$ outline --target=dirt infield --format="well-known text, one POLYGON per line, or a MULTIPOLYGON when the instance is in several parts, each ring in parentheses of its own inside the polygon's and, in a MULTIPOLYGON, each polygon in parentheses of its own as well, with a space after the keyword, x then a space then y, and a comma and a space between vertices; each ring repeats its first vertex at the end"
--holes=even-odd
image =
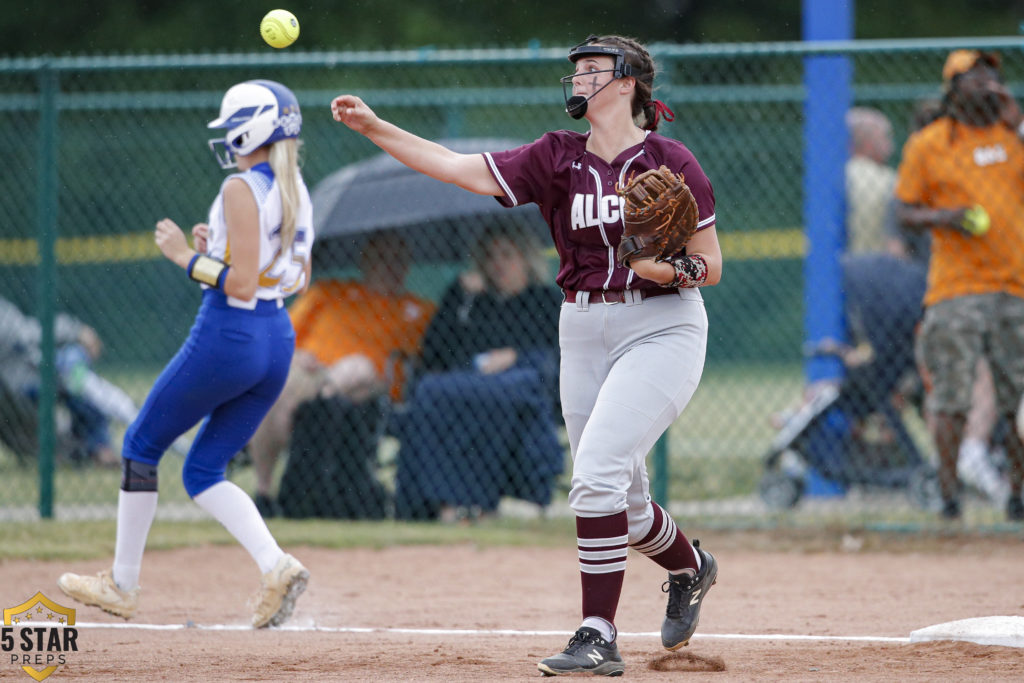
MULTIPOLYGON (((133 625, 197 625, 188 629, 79 628, 79 650, 49 680, 291 681, 295 680, 466 681, 521 680, 540 677, 535 662, 561 649, 578 620, 578 575, 574 549, 406 546, 377 550, 289 549, 310 568, 312 579, 289 626, 306 630, 247 630, 246 600, 259 581, 254 566, 239 546, 217 546, 148 553, 143 570, 143 598, 133 625), (471 633, 499 629, 551 633, 471 633), (354 627, 407 630, 348 631, 354 627)), ((1019 538, 946 540, 918 547, 915 540, 879 549, 859 539, 814 544, 785 542, 774 548, 771 537, 703 534, 704 547, 716 554, 720 565, 719 581, 706 600, 698 634, 681 653, 665 654, 655 635, 663 613, 662 572, 646 559, 631 553, 618 619, 621 649, 630 679, 657 681, 700 678, 718 681, 776 680, 951 680, 1024 678, 1024 653, 1020 649, 957 643, 886 642, 884 638, 907 638, 912 630, 937 623, 979 616, 1024 615, 1024 545, 1019 538), (820 639, 788 639, 777 636, 812 636, 820 639), (880 640, 843 640, 866 635, 880 640)), ((55 580, 62 571, 97 572, 104 562, 57 563, 12 561, 0 565, 0 600, 8 608, 41 591, 60 604, 78 608, 77 622, 122 624, 126 622, 73 602, 56 589, 55 580)), ((32 680, 6 660, 0 663, 0 680, 32 680)))

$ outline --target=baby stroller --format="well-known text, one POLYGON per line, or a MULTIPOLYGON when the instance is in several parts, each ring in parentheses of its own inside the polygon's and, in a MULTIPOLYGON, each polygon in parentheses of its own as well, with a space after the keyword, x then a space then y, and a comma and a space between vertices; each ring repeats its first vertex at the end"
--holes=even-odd
POLYGON ((840 357, 847 371, 837 385, 828 385, 784 423, 764 457, 765 471, 759 486, 761 497, 772 509, 792 508, 807 491, 808 482, 820 477, 841 494, 854 485, 906 491, 914 503, 924 509, 937 509, 939 497, 937 473, 921 454, 893 403, 893 396, 908 394, 899 387, 909 377, 920 387, 913 354, 916 324, 922 313, 921 302, 925 291, 926 269, 920 264, 884 253, 868 254, 846 254, 841 261, 845 319, 856 347, 827 340, 805 350, 805 356, 830 355, 840 357))
POLYGON ((838 384, 827 384, 787 420, 774 438, 764 458, 765 471, 758 486, 761 498, 772 509, 794 508, 807 491, 811 481, 817 479, 839 495, 854 487, 862 487, 905 491, 914 505, 927 510, 936 510, 940 500, 937 472, 925 458, 910 434, 900 412, 893 406, 892 397, 900 380, 885 381, 884 374, 894 369, 878 359, 849 367, 847 374, 838 384))

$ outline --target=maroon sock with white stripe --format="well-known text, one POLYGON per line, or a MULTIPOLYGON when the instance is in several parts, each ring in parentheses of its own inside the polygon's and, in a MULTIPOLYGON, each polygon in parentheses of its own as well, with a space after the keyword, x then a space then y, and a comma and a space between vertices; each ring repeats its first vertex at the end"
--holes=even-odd
POLYGON ((632 546, 635 550, 645 555, 671 573, 681 573, 688 570, 696 573, 698 569, 698 561, 694 548, 666 511, 657 504, 652 502, 654 520, 651 529, 644 538, 632 546))
POLYGON ((582 592, 582 617, 599 617, 613 625, 622 586, 628 551, 628 524, 626 511, 614 515, 588 518, 576 516, 578 549, 580 561, 582 592))

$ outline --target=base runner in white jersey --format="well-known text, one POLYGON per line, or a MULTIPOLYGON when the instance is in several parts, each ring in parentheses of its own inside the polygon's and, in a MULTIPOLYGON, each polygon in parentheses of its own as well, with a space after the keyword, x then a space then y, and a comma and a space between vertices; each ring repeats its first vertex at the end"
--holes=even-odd
POLYGON ((70 597, 127 619, 133 616, 139 604, 139 579, 146 538, 156 512, 159 459, 181 434, 203 421, 184 462, 182 477, 188 495, 229 530, 251 555, 263 576, 251 620, 254 627, 279 625, 288 618, 310 575, 299 561, 279 547, 247 493, 224 478, 227 463, 245 445, 284 386, 296 338, 282 298, 304 289, 310 280, 313 231, 311 202, 297 163, 301 116, 295 95, 280 83, 260 80, 237 84, 224 94, 219 117, 208 126, 225 130, 225 138, 211 141, 222 167, 240 169, 225 180, 210 210, 208 224, 197 224, 192 231, 197 250, 190 249, 183 231, 167 217, 156 224, 155 241, 163 254, 203 287, 202 303, 188 338, 158 378, 139 413, 125 434, 115 556, 112 568, 91 577, 65 572, 57 584, 70 597))
POLYGON ((667 512, 651 500, 645 455, 688 404, 703 374, 708 321, 698 287, 716 284, 722 276, 722 258, 715 227, 715 202, 711 185, 693 154, 681 143, 655 133, 660 118, 673 119, 672 111, 652 97, 655 66, 647 50, 634 40, 617 36, 590 37, 568 52, 576 71, 562 79, 568 115, 589 122, 588 134, 557 130, 517 149, 483 154, 459 154, 380 119, 358 96, 340 95, 331 102, 333 118, 366 137, 410 168, 479 194, 491 195, 507 207, 536 202, 547 221, 561 262, 556 281, 565 293, 560 319, 562 407, 574 461, 570 504, 577 516, 578 552, 582 583, 582 623, 563 651, 537 664, 546 676, 580 672, 620 676, 625 668, 617 649, 614 621, 630 546, 667 570, 668 604, 661 631, 664 648, 675 650, 687 644, 697 625, 701 602, 717 577, 716 559, 684 536, 667 512), (663 166, 684 176, 698 204, 699 229, 682 252, 664 260, 632 260, 627 268, 615 258, 623 230, 621 199, 616 191, 632 175, 663 166))

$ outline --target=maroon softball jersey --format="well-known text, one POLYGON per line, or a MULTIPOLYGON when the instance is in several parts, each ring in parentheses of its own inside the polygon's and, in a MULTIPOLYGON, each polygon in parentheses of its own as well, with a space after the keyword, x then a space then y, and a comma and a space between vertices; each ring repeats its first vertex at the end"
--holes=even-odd
POLYGON ((624 185, 630 176, 665 165, 673 172, 682 173, 697 202, 700 220, 698 230, 715 225, 715 200, 711 184, 691 151, 680 142, 649 132, 643 142, 623 151, 611 164, 586 150, 588 135, 565 130, 548 133, 536 141, 511 150, 484 154, 490 171, 506 194, 497 200, 508 207, 536 202, 549 226, 560 260, 557 284, 564 290, 660 289, 658 284, 638 277, 631 269, 618 265, 615 254, 623 232, 621 197, 615 192, 616 182, 624 185))

